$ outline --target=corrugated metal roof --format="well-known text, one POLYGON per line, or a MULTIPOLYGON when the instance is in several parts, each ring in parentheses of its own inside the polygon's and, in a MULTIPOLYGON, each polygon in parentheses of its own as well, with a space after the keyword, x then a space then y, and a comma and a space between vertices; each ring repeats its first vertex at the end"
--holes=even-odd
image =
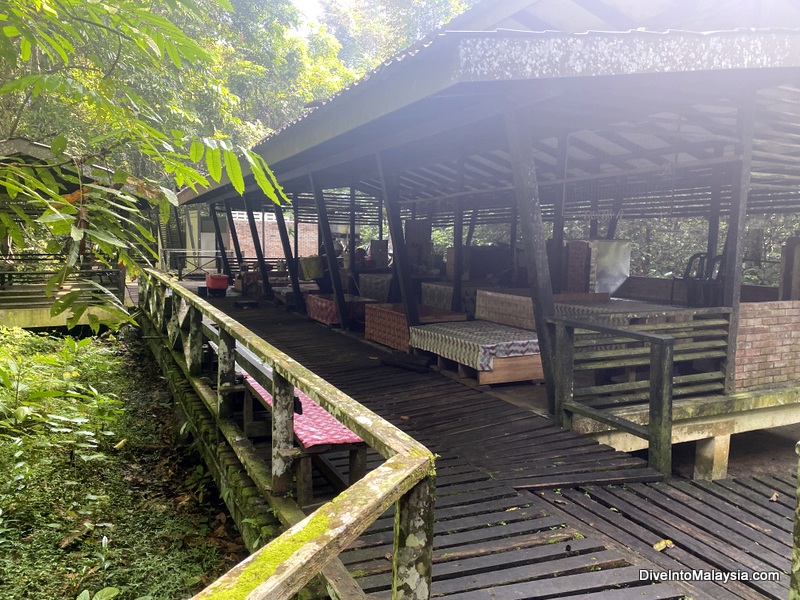
MULTIPOLYGON (((680 31, 564 34, 511 31, 443 33, 389 63, 259 147, 284 185, 310 207, 306 174, 312 170, 326 188, 353 186, 370 196, 381 194, 374 156, 381 151, 398 174, 405 214, 418 209, 440 221, 452 213, 455 198, 475 207, 480 222, 498 222, 511 216, 511 161, 506 151, 503 115, 506 108, 530 105, 536 114, 533 136, 540 187, 547 217, 563 196, 567 198, 566 218, 581 218, 593 211, 612 211, 620 193, 626 198, 625 215, 706 215, 715 178, 733 181, 738 160, 738 118, 741 96, 759 89, 751 211, 792 210, 798 203, 795 181, 800 181, 800 155, 796 143, 799 130, 796 106, 800 105, 800 31, 783 29, 704 33, 680 31), (558 165, 559 146, 567 136, 566 165, 558 165)), ((726 184, 721 192, 722 213, 726 212, 732 188, 726 184)), ((206 198, 221 198, 220 191, 206 198)))

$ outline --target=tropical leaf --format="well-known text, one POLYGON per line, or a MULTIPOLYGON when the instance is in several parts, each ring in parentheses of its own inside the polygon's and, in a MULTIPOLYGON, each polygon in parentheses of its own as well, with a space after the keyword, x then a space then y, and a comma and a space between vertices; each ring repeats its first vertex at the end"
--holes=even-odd
POLYGON ((221 151, 219 147, 213 147, 215 148, 208 147, 205 154, 207 168, 210 176, 214 181, 219 182, 222 174, 222 168, 221 151))
POLYGON ((244 193, 245 185, 240 164, 239 159, 234 152, 226 148, 223 152, 226 171, 229 179, 234 188, 240 195, 244 193))
POLYGON ((66 150, 67 146, 67 140, 64 135, 60 135, 53 139, 50 147, 52 154, 57 156, 61 154, 66 150))
POLYGON ((199 162, 203 155, 205 149, 205 145, 199 140, 196 139, 192 141, 189 154, 191 162, 199 162))

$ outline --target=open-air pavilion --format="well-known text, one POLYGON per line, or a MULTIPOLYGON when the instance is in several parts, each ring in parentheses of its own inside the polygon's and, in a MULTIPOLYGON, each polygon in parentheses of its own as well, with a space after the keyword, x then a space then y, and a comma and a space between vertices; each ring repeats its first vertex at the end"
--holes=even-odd
POLYGON ((799 212, 800 8, 788 1, 487 0, 257 146, 291 203, 276 207, 249 177, 243 199, 228 185, 179 195, 184 206, 209 205, 224 281, 250 260, 268 294, 270 277, 254 214, 274 213, 293 298, 302 308, 298 250, 285 221, 317 223, 333 290, 327 305, 344 331, 358 328, 342 267, 357 277, 374 274, 353 259, 341 265, 334 255, 332 226, 388 225, 393 257, 391 274, 402 302, 390 309, 398 350, 412 349, 474 384, 467 387, 418 366, 418 358, 399 365, 378 359, 378 349, 285 311, 208 298, 150 268, 139 278, 144 337, 162 366, 179 414, 221 488, 249 549, 259 548, 264 514, 271 510, 290 530, 198 597, 213 597, 220 589, 259 598, 290 598, 317 574, 333 598, 459 598, 781 598, 788 589, 795 479, 782 475, 724 480, 730 434, 800 421, 798 240, 787 240, 782 286, 769 289, 741 285, 747 216, 799 212), (615 242, 621 219, 704 218, 708 235, 697 242, 698 258, 682 277, 657 280, 621 274, 614 286, 598 289, 595 249, 615 242), (472 285, 477 263, 467 239, 483 224, 507 229, 510 246, 489 256, 492 289, 472 285), (426 280, 423 231, 451 225, 455 234, 445 282, 426 280), (544 383, 522 389, 545 391, 548 418, 499 400, 487 387, 522 380, 544 383), (670 481, 672 443, 697 441, 696 481, 670 481), (256 258, 245 257, 234 235, 231 258, 221 223, 246 212, 256 258), (665 581, 651 572, 769 573, 770 579, 665 581), (324 430, 319 441, 300 438, 302 412, 309 419, 351 430, 339 438, 324 430), (475 319, 430 323, 431 314, 460 313, 470 299, 475 319), (478 359, 452 350, 492 335, 478 359), (588 222, 589 240, 570 240, 571 222, 588 222), (445 290, 443 303, 430 309, 434 283, 445 290), (627 454, 647 447, 648 458, 627 454))
MULTIPOLYGON (((420 324, 416 272, 402 228, 423 220, 429 225, 453 225, 456 240, 477 224, 504 224, 524 253, 509 252, 502 266, 511 268, 511 289, 527 285, 542 365, 551 411, 580 430, 591 431, 625 451, 650 445, 653 463, 669 470, 669 441, 699 440, 703 476, 723 474, 730 433, 799 421, 794 389, 798 375, 793 340, 781 335, 798 311, 790 277, 781 291, 741 286, 745 224, 747 215, 793 213, 800 207, 796 142, 800 35, 785 26, 800 22, 796 9, 787 4, 731 3, 731 10, 705 14, 705 7, 654 6, 637 15, 619 3, 568 3, 585 18, 568 26, 563 13, 540 1, 508 6, 484 2, 439 33, 386 63, 363 80, 257 146, 293 203, 291 210, 318 220, 323 240, 330 247, 330 222, 373 223, 384 206, 394 249, 394 268, 408 327, 420 324), (637 302, 600 308, 558 294, 571 291, 569 244, 565 244, 565 222, 590 221, 591 238, 614 240, 619 219, 706 218, 709 236, 696 242, 701 261, 689 278, 664 280, 629 279, 608 292, 637 302), (599 335, 626 336, 596 329, 592 340, 572 342, 574 328, 585 338, 586 328, 574 323, 555 327, 554 317, 576 318, 600 326, 627 324, 646 334, 675 333, 678 341, 669 349, 656 339, 626 339, 627 344, 601 344, 599 335), (627 374, 605 382, 596 373, 614 368, 627 374), (753 350, 770 346, 771 362, 753 350), (658 408, 668 396, 674 403, 668 412, 658 408), (572 375, 580 370, 596 375, 592 380, 572 375), (589 29, 630 31, 573 33, 589 29), (734 29, 750 23, 765 29, 734 29)), ((250 181, 243 203, 228 184, 181 201, 260 211, 277 210, 250 181)), ((464 262, 462 245, 454 242, 451 309, 460 310, 464 262)), ((342 279, 333 276, 333 294, 342 325, 349 326, 342 279)), ((338 262, 328 254, 330 272, 339 270, 338 262)))

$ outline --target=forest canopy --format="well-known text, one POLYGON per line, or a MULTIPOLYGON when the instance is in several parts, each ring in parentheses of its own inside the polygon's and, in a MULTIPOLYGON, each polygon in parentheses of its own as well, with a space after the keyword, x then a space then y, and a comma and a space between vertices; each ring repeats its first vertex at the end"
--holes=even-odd
POLYGON ((251 173, 266 195, 276 202, 281 192, 264 161, 247 148, 270 132, 299 116, 306 102, 333 94, 355 78, 337 57, 340 44, 320 27, 298 36, 299 15, 289 0, 262 2, 250 0, 108 0, 102 3, 82 0, 8 0, 0 10, 0 53, 5 67, 0 78, 0 187, 0 254, 27 251, 63 254, 65 266, 50 282, 50 294, 87 255, 105 264, 133 267, 152 253, 153 236, 141 210, 158 206, 164 219, 177 201, 177 188, 206 186, 225 177, 241 193, 245 174, 251 173))

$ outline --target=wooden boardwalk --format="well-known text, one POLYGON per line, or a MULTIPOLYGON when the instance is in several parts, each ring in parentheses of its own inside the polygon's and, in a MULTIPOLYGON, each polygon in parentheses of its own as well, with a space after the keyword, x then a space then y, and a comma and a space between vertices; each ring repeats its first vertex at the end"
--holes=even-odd
MULTIPOLYGON (((586 597, 591 598, 783 598, 787 596, 791 548, 793 481, 660 482, 661 477, 641 459, 610 449, 582 435, 555 427, 550 420, 433 372, 419 372, 381 364, 382 351, 349 336, 269 305, 249 310, 235 309, 231 298, 209 300, 247 327, 438 453, 435 556, 432 596, 457 599, 586 597), (778 582, 747 581, 669 582, 641 579, 641 571, 695 570, 716 574, 738 569, 783 572, 778 582), (658 552, 652 546, 667 538, 675 545, 658 552)), ((371 597, 389 599, 392 512, 379 519, 341 558, 371 597)), ((333 457, 345 469, 346 457, 333 457)))

